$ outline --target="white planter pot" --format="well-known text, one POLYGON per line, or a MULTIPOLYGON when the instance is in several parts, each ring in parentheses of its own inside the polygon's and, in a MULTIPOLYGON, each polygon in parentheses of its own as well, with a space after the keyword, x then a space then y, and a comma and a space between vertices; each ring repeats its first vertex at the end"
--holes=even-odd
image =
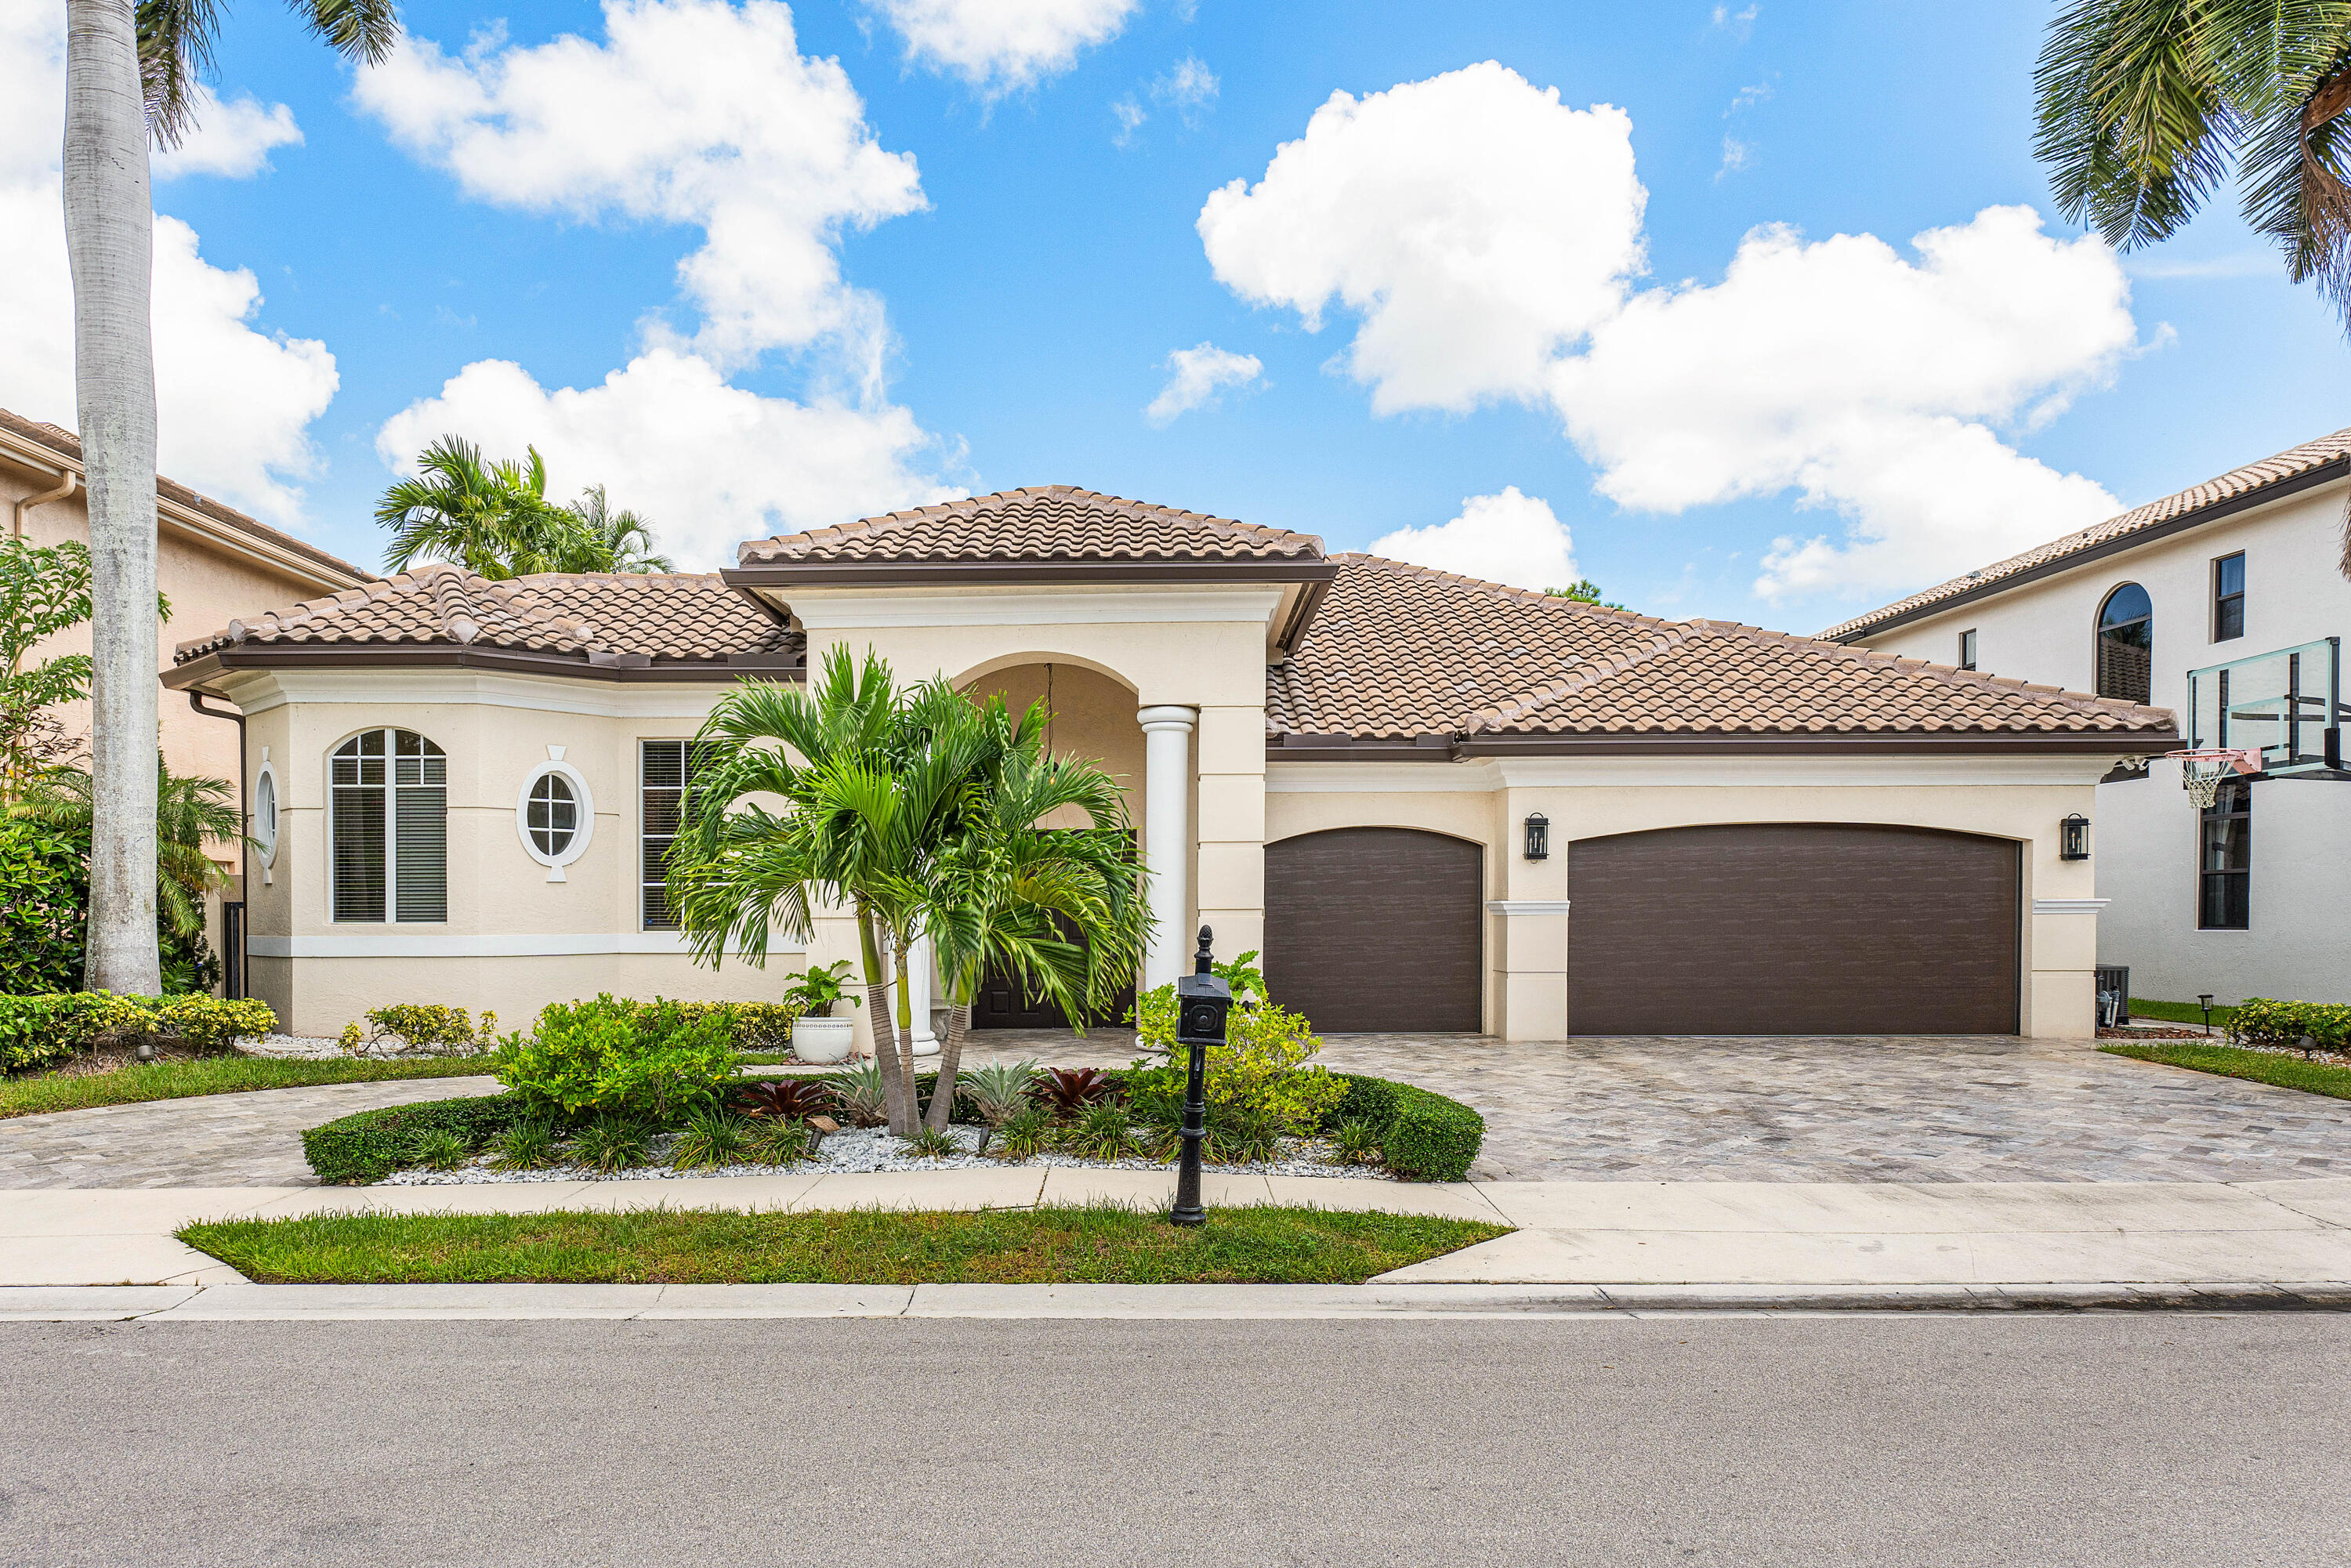
POLYGON ((854 1019, 803 1017, 794 1021, 791 1042, 794 1054, 801 1061, 813 1064, 832 1064, 848 1061, 853 1048, 854 1019))

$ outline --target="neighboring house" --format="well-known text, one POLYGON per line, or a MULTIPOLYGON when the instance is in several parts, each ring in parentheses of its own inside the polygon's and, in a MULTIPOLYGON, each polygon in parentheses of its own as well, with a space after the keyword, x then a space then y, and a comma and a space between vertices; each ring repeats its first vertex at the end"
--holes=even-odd
POLYGON ((2199 810, 2184 796, 2179 761, 2116 768, 2096 793, 2095 836, 2100 893, 2110 902, 2099 926, 2101 962, 2130 967, 2130 990, 2141 997, 2181 1001, 2207 992, 2228 1003, 2253 995, 2351 1001, 2351 775, 2341 768, 2341 639, 2351 631, 2351 581, 2346 581, 2346 506, 2351 506, 2351 429, 2308 443, 1855 619, 1823 633, 1841 643, 2172 708, 2195 746, 2262 748, 2261 771, 2223 788, 2212 809, 2199 810))
MULTIPOLYGON (((172 612, 161 641, 168 655, 172 629, 209 628, 280 602, 356 586, 372 574, 164 478, 158 483, 158 580, 172 612)), ((0 505, 7 508, 9 532, 42 546, 89 539, 80 446, 74 434, 0 410, 0 505)), ((166 695, 160 716, 162 746, 174 773, 235 780, 239 773, 237 728, 233 723, 195 714, 185 698, 166 695)), ((90 651, 88 624, 55 639, 39 655, 90 651)), ((61 715, 69 729, 87 735, 88 704, 76 704, 61 715)), ((214 854, 233 876, 238 869, 234 847, 220 844, 214 854)))
MULTIPOLYGON (((900 674, 1050 702, 1052 746, 1122 774, 1153 881, 1148 986, 1183 970, 1198 923, 1213 925, 1219 956, 1261 948, 1271 989, 1328 1030, 1481 1031, 1534 1040, 1583 1033, 2091 1033, 2096 898, 2092 864, 2060 859, 2061 821, 2086 810, 2113 760, 2176 746, 2171 714, 1725 623, 1666 622, 1359 555, 1327 557, 1315 538, 1060 487, 1012 491, 749 544, 720 575, 533 577, 501 583, 435 566, 254 618, 181 647, 170 685, 214 693, 248 714, 265 877, 252 892, 255 989, 304 1032, 330 1033, 364 1008, 398 999, 489 1007, 517 1021, 549 1000, 597 992, 714 998, 771 995, 776 967, 855 955, 849 922, 821 917, 807 955, 697 970, 670 924, 661 867, 694 761, 687 743, 719 692, 744 675, 795 681, 829 648, 878 649, 900 674)), ((1014 995, 983 1007, 983 1023, 1039 1022, 1014 995)))

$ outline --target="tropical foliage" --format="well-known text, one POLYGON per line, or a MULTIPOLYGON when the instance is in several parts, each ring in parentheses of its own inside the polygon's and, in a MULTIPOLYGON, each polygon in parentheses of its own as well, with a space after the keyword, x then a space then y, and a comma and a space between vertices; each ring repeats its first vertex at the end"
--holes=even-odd
POLYGON ((651 524, 632 511, 610 509, 602 486, 594 486, 569 506, 548 499, 546 463, 534 446, 524 460, 489 461, 475 444, 444 434, 420 455, 418 475, 396 482, 384 492, 374 515, 392 535, 385 555, 386 569, 399 572, 425 559, 447 561, 487 578, 502 580, 539 572, 658 572, 673 570, 669 559, 653 552, 651 524))
POLYGON ((927 1122, 946 1125, 971 998, 986 967, 1002 967, 1075 1016, 1100 1010, 1133 974, 1144 930, 1141 872, 1130 857, 1122 797, 1099 767, 1044 757, 1041 706, 1014 719, 999 697, 976 703, 935 680, 900 693, 886 664, 869 649, 862 662, 835 647, 809 689, 745 681, 720 700, 696 739, 705 761, 669 862, 673 904, 699 959, 716 966, 730 951, 761 963, 774 936, 807 942, 819 904, 845 906, 855 918, 891 1131, 909 1137, 917 1119, 908 975, 915 940, 932 936, 954 1011, 927 1122), (1036 824, 1061 807, 1075 807, 1088 826, 1050 830, 1036 824))
POLYGON ((2076 0, 2053 21, 2039 63, 2037 154, 2053 167, 2053 192, 2068 221, 2089 220, 2110 244, 2127 248, 2163 240, 2187 223, 2222 183, 2237 184, 2245 222, 2281 249, 2293 281, 2312 280, 2351 325, 2351 0, 2076 0))
POLYGON ((53 831, 11 817, 0 817, 0 994, 12 997, 71 991, 80 984, 84 969, 84 943, 89 895, 86 846, 53 831))
POLYGON ((590 1001, 550 1004, 540 1012, 533 1036, 509 1035, 496 1052, 494 1071, 530 1113, 569 1123, 591 1116, 628 1120, 671 1118, 715 1103, 734 1079, 737 1058, 724 1013, 715 1010, 690 1019, 674 1003, 642 1004, 601 995, 590 1001))
MULTIPOLYGON (((175 775, 157 753, 158 840, 156 904, 163 991, 209 990, 218 967, 205 942, 205 895, 226 885, 227 874, 207 853, 207 843, 242 842, 242 822, 230 800, 233 786, 221 779, 175 775)), ((31 777, 7 811, 12 820, 67 841, 86 854, 96 821, 96 789, 91 774, 73 768, 51 768, 31 777)))

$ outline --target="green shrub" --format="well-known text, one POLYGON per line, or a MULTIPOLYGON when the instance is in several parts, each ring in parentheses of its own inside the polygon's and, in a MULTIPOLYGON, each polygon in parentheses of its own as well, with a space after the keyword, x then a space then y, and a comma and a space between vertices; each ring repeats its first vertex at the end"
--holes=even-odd
POLYGON ((609 1114, 598 1116, 580 1128, 569 1144, 569 1155, 576 1164, 607 1174, 645 1164, 649 1138, 643 1124, 622 1115, 609 1114))
POLYGON ((1334 1134, 1349 1122, 1362 1122, 1376 1133, 1380 1152, 1391 1172, 1402 1179, 1423 1181, 1463 1180, 1483 1143, 1483 1117, 1467 1105, 1420 1088, 1365 1075, 1333 1074, 1345 1082, 1345 1094, 1322 1124, 1325 1134, 1334 1134))
POLYGON ((173 1036, 193 1049, 209 1051, 225 1049, 240 1037, 269 1034, 278 1022, 273 1009, 265 1002, 253 998, 227 1000, 196 993, 169 997, 152 1008, 158 1031, 173 1036))
POLYGON ((747 1120, 732 1113, 713 1107, 696 1111, 688 1118, 685 1129, 672 1152, 672 1166, 678 1170, 715 1169, 743 1161, 749 1128, 747 1120))
POLYGON ((11 998, 70 992, 81 983, 84 967, 84 939, 88 898, 86 853, 67 836, 20 820, 0 817, 0 993, 11 998))
POLYGON ((804 1121, 755 1118, 745 1145, 747 1155, 756 1163, 772 1166, 791 1166, 811 1156, 811 1130, 804 1121))
POLYGON ((572 1122, 590 1115, 614 1115, 653 1120, 665 1125, 717 1099, 722 1088, 734 1081, 735 1057, 723 1018, 710 1013, 690 1020, 675 1003, 638 1004, 601 995, 590 1001, 551 1004, 541 1011, 534 1037, 509 1036, 496 1052, 495 1070, 500 1081, 538 1113, 572 1122))
POLYGON ((313 1171, 326 1183, 371 1183, 422 1160, 424 1138, 438 1132, 452 1134, 469 1151, 484 1148, 528 1114, 528 1108, 518 1094, 454 1098, 367 1111, 340 1118, 302 1134, 306 1155, 313 1171))
MULTIPOLYGON (((1317 1129, 1346 1093, 1342 1079, 1310 1061, 1322 1049, 1306 1019, 1269 1000, 1236 1005, 1228 1015, 1228 1044, 1207 1049, 1205 1092, 1213 1121, 1220 1108, 1252 1124, 1256 1118, 1270 1119, 1281 1135, 1302 1135, 1317 1129)), ((1134 1015, 1140 1044, 1175 1054, 1176 1004, 1173 986, 1163 986, 1139 997, 1134 1015)), ((1180 1101, 1185 1092, 1185 1068, 1173 1059, 1165 1065, 1130 1074, 1126 1089, 1132 1101, 1180 1101)))
POLYGON ((2351 1005, 2286 1001, 2253 997, 2238 1005, 2226 1027, 2227 1037, 2233 1042, 2247 1046, 2296 1048, 2306 1034, 2317 1048, 2339 1051, 2351 1045, 2351 1005))
POLYGON ((1386 1132, 1382 1145, 1386 1166, 1402 1179, 1434 1182, 1451 1182, 1464 1179, 1481 1147, 1484 1127, 1482 1116, 1467 1105, 1437 1094, 1406 1085, 1397 1085, 1397 1114, 1386 1132))
POLYGON ((465 1009, 430 1004, 392 1004, 369 1010, 363 1015, 371 1028, 363 1039, 355 1024, 347 1026, 339 1043, 346 1054, 367 1055, 392 1041, 392 1049, 427 1054, 458 1054, 488 1048, 494 1037, 496 1013, 485 1012, 478 1029, 465 1009))
POLYGON ((131 1033, 154 1033, 175 1037, 192 1048, 206 1051, 223 1049, 240 1035, 266 1033, 277 1026, 275 1015, 266 1003, 252 999, 226 1001, 203 995, 176 996, 159 1000, 105 992, 64 992, 30 996, 0 996, 0 1066, 11 1073, 45 1066, 110 1037, 131 1033))
POLYGON ((496 1156, 496 1168, 507 1171, 541 1169, 556 1163, 558 1138, 553 1124, 541 1119, 531 1118, 515 1121, 491 1143, 496 1156))

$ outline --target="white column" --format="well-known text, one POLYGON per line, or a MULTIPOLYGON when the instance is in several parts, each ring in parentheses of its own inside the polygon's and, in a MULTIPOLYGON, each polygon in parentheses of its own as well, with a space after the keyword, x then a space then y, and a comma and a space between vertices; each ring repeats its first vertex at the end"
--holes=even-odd
POLYGON ((915 939, 909 950, 908 996, 913 1026, 913 1051, 918 1057, 936 1055, 941 1048, 931 1021, 934 956, 931 939, 925 935, 915 939))
POLYGON ((1151 925, 1142 982, 1146 990, 1176 980, 1185 971, 1193 945, 1187 933, 1190 772, 1189 744, 1197 709, 1180 706, 1156 706, 1139 709, 1138 718, 1146 737, 1144 860, 1151 874, 1149 895, 1151 925))

